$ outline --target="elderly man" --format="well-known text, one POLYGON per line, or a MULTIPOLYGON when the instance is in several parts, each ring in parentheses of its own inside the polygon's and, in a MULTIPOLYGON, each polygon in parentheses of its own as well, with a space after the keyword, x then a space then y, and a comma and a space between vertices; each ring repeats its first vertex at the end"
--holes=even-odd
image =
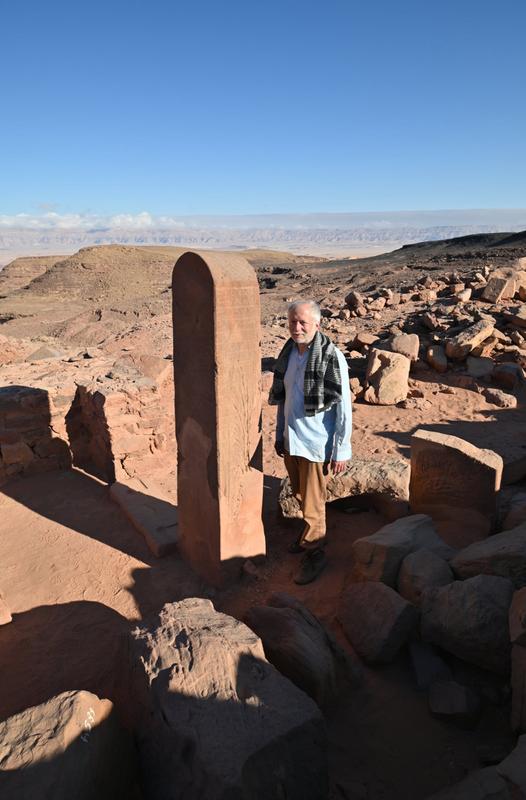
POLYGON ((297 584, 306 584, 315 579, 326 565, 324 547, 326 531, 325 507, 326 497, 326 482, 329 469, 335 474, 342 472, 351 456, 351 400, 347 365, 343 354, 320 330, 321 313, 318 304, 311 300, 298 300, 290 305, 288 311, 288 324, 291 338, 286 343, 277 359, 269 402, 278 406, 275 449, 278 455, 284 458, 292 489, 300 503, 305 524, 299 539, 290 546, 289 552, 304 553, 298 573, 293 577, 297 584))

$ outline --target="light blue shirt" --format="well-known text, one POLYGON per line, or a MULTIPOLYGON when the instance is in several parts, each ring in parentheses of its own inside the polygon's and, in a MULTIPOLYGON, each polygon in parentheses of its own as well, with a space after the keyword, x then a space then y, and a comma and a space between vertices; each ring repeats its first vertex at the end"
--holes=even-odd
POLYGON ((284 441, 285 447, 290 455, 301 456, 312 462, 341 461, 349 460, 352 454, 351 447, 352 412, 351 397, 347 364, 342 352, 336 348, 337 357, 342 380, 342 399, 326 411, 317 413, 312 416, 306 416, 304 409, 304 375, 309 353, 309 348, 301 355, 296 345, 292 347, 284 379, 285 391, 285 402, 278 405, 277 416, 276 441, 284 441))

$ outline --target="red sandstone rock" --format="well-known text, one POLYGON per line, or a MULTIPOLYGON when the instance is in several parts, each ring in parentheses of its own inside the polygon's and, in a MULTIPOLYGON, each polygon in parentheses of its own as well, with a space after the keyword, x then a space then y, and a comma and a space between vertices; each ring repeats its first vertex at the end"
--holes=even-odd
POLYGON ((380 581, 392 587, 396 587, 401 564, 406 556, 422 548, 426 548, 439 555, 446 552, 448 548, 438 535, 429 516, 418 514, 402 518, 383 527, 374 534, 355 540, 351 546, 354 559, 353 581, 380 581))
POLYGON ((325 729, 323 719, 315 703, 266 661, 261 640, 247 626, 232 617, 216 612, 209 600, 192 598, 165 605, 156 619, 134 631, 132 645, 133 694, 136 713, 136 735, 144 780, 144 795, 153 800, 169 797, 175 800, 200 800, 204 798, 246 797, 261 800, 282 796, 295 800, 325 800, 328 795, 325 729))
POLYGON ((418 624, 418 613, 412 604, 406 601, 391 588, 381 582, 351 584, 345 591, 342 597, 338 616, 347 637, 358 654, 369 663, 387 663, 392 661, 418 624))
POLYGON ((482 516, 481 523, 486 517, 489 526, 493 525, 496 512, 497 494, 500 488, 503 468, 503 459, 492 451, 478 448, 466 441, 451 435, 422 430, 418 430, 411 438, 411 461, 410 506, 414 512, 440 515, 442 509, 446 508, 458 511, 459 525, 470 510, 482 516))
POLYGON ((394 336, 391 342, 391 348, 393 352, 402 354, 408 358, 413 362, 417 361, 418 357, 420 344, 418 335, 414 334, 402 334, 400 335, 394 336))
POLYGON ((393 405, 406 399, 408 392, 408 381, 410 362, 406 356, 398 353, 392 353, 376 348, 372 348, 369 358, 366 375, 366 379, 369 385, 364 394, 364 399, 369 403, 383 405, 393 405))
POLYGON ((437 372, 442 373, 446 372, 448 368, 447 358, 444 349, 439 345, 433 345, 428 348, 426 354, 426 360, 437 372))
POLYGON ((258 285, 255 272, 245 259, 238 255, 207 253, 206 258, 194 253, 187 253, 178 260, 173 272, 173 302, 176 423, 178 454, 178 486, 179 548, 195 570, 216 586, 239 572, 245 559, 265 554, 265 541, 261 518, 263 483, 261 447, 261 423, 259 301, 258 285))
POLYGON ((448 340, 446 344, 446 355, 450 358, 456 360, 462 360, 468 356, 474 348, 486 339, 493 333, 494 327, 494 322, 484 319, 470 326, 453 338, 448 340))

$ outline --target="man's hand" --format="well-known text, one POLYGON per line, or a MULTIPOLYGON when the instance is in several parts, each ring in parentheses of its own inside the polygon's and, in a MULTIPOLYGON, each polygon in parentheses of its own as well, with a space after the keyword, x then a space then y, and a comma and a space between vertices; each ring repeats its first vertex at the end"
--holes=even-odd
POLYGON ((276 454, 280 457, 284 457, 284 456, 286 452, 284 442, 285 441, 281 440, 275 442, 275 450, 276 454))
POLYGON ((340 474, 340 473, 344 472, 348 464, 348 460, 342 461, 331 460, 330 465, 330 469, 334 475, 340 474))

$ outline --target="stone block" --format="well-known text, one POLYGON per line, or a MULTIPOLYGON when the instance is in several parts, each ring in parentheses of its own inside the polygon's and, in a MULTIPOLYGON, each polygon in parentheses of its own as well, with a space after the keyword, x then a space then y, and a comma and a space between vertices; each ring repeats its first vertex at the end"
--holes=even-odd
POLYGON ((30 463, 34 458, 34 454, 30 447, 25 442, 20 441, 10 444, 5 443, 0 445, 0 451, 2 459, 5 465, 17 464, 18 465, 24 466, 30 463))
POLYGON ((120 728, 111 702, 86 691, 67 691, 37 706, 31 707, 0 723, 0 750, 2 757, 0 776, 0 793, 3 800, 46 800, 50 798, 57 800, 139 800, 138 785, 136 781, 134 753, 130 737, 120 728))
POLYGON ((393 660, 402 646, 406 643, 418 624, 418 613, 414 606, 402 598, 391 588, 382 583, 359 583, 348 586, 342 597, 338 617, 347 637, 358 654, 369 663, 387 663, 393 660))
POLYGON ((177 507, 173 505, 168 497, 152 486, 144 486, 144 482, 134 479, 130 479, 125 483, 117 481, 110 486, 110 495, 133 525, 143 536, 151 552, 157 557, 162 557, 174 552, 177 544, 178 522, 177 507))
POLYGON ((508 615, 513 593, 513 583, 508 579, 494 576, 481 575, 462 581, 456 581, 446 586, 430 589, 425 593, 421 608, 421 632, 423 640, 434 644, 468 662, 502 675, 508 675, 510 663, 510 643, 508 629, 508 615))
POLYGON ((514 277, 501 277, 493 275, 495 276, 490 277, 482 293, 481 298, 483 300, 490 303, 498 303, 504 299, 511 298, 514 296, 516 288, 516 282, 514 277))
POLYGON ((298 600, 283 593, 277 593, 269 598, 266 605, 252 607, 246 617, 246 623, 261 638, 266 657, 279 671, 322 706, 334 697, 337 687, 338 675, 341 671, 355 679, 357 670, 345 653, 315 616, 298 600))
POLYGON ((354 561, 353 579, 357 581, 380 581, 392 587, 396 587, 400 567, 405 557, 412 552, 425 548, 439 554, 448 548, 438 535, 429 516, 421 514, 402 518, 383 527, 374 534, 355 540, 352 545, 352 552, 354 561))
POLYGON ((393 405, 406 399, 408 392, 408 382, 410 362, 407 357, 398 353, 392 353, 375 348, 371 348, 366 375, 368 386, 364 393, 364 399, 369 403, 383 405, 393 405))
POLYGON ((505 320, 520 329, 526 328, 526 307, 520 307, 520 308, 509 311, 504 312, 504 316, 505 320))
POLYGON ((397 585, 399 594, 413 604, 419 606, 421 602, 422 595, 428 588, 446 585, 452 582, 454 578, 451 568, 445 560, 428 549, 422 548, 406 556, 402 562, 398 576, 397 585))
POLYGON ((483 319, 469 326, 463 331, 447 341, 446 346, 446 356, 454 360, 462 360, 466 358, 476 346, 480 344, 492 334, 494 329, 494 321, 483 319))
POLYGON ((195 570, 213 584, 220 585, 239 574, 245 559, 265 555, 265 540, 261 516, 263 488, 261 425, 259 289, 255 271, 240 255, 210 253, 203 254, 185 253, 176 263, 173 274, 173 305, 176 429, 178 456, 179 549, 195 570))
POLYGON ((452 570, 458 578, 463 579, 483 574, 500 576, 511 579, 517 589, 526 584, 526 522, 514 529, 491 536, 483 541, 475 542, 459 552, 450 562, 452 570))
POLYGON ((448 368, 448 364, 446 354, 444 348, 439 345, 433 345, 428 347, 426 354, 426 359, 430 366, 436 371, 440 373, 445 373, 448 368))
POLYGON ((393 352, 401 354, 410 359, 410 361, 414 362, 418 360, 420 342, 417 334, 401 334, 393 337, 391 341, 391 348, 393 352))
POLYGON ((247 626, 233 618, 215 611, 211 603, 203 599, 191 598, 180 602, 165 604, 158 618, 134 630, 132 641, 132 685, 136 711, 135 730, 144 781, 143 792, 151 800, 200 800, 204 798, 250 798, 261 800, 276 797, 286 797, 292 800, 323 800, 328 797, 328 773, 324 722, 316 704, 266 661, 261 641, 247 626))
POLYGON ((481 449, 458 437, 420 429, 411 437, 411 460, 410 505, 414 512, 427 513, 438 518, 443 508, 458 510, 458 519, 462 521, 462 515, 472 512, 482 517, 482 524, 486 518, 489 526, 485 531, 483 524, 480 531, 487 534, 494 523, 497 510, 497 500, 501 482, 503 467, 503 459, 491 450, 481 449))

